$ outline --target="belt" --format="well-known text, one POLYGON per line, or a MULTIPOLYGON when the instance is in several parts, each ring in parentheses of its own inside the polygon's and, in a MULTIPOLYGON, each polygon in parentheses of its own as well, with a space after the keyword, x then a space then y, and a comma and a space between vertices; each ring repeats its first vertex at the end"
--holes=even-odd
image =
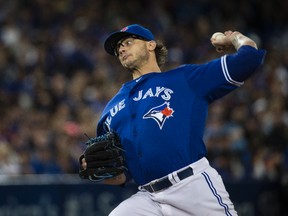
MULTIPOLYGON (((173 185, 170 181, 168 177, 168 176, 159 180, 152 182, 149 184, 148 184, 141 186, 141 188, 146 190, 151 193, 154 192, 160 191, 165 189, 173 185)), ((194 175, 193 170, 191 167, 187 167, 187 168, 181 171, 177 172, 177 175, 180 180, 182 180, 188 177, 194 175)))

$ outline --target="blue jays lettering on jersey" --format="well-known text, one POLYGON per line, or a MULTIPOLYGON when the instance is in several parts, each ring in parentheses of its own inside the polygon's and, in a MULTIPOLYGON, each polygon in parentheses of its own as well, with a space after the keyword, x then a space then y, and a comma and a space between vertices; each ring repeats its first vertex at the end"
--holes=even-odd
POLYGON ((138 185, 142 185, 161 177, 190 164, 206 156, 206 149, 203 140, 203 136, 208 110, 208 105, 215 100, 222 97, 243 84, 244 80, 248 78, 251 74, 262 62, 265 52, 248 46, 244 46, 240 48, 236 54, 223 56, 206 64, 198 65, 188 64, 166 72, 158 73, 150 73, 142 76, 138 79, 125 83, 112 100, 108 103, 98 124, 97 133, 99 136, 108 130, 115 130, 120 136, 123 147, 125 151, 126 162, 128 167, 129 173, 138 185), (254 61, 245 61, 246 58, 254 59, 254 61))

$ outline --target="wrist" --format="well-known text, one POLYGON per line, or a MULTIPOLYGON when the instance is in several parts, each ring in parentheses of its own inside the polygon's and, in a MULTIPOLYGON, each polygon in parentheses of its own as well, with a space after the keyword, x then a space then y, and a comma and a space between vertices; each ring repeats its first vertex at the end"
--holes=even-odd
POLYGON ((233 32, 231 36, 231 42, 232 44, 235 48, 237 50, 241 47, 245 45, 251 46, 257 49, 257 46, 255 42, 251 39, 245 36, 239 32, 233 32))
POLYGON ((123 173, 119 175, 109 179, 105 179, 103 182, 104 184, 111 185, 121 185, 125 183, 126 181, 126 177, 124 173, 123 173))

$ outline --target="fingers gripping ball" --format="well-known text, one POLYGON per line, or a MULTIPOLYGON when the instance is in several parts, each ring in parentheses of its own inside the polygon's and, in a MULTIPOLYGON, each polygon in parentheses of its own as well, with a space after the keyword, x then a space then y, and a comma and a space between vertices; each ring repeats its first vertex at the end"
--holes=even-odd
POLYGON ((126 170, 124 163, 124 159, 123 150, 118 135, 114 132, 109 132, 103 135, 94 138, 90 138, 86 143, 87 146, 86 149, 79 159, 80 166, 79 175, 82 179, 88 179, 91 181, 101 181, 105 179, 109 179, 114 177, 122 173, 126 170), (88 165, 85 169, 81 166, 83 157, 88 165))
POLYGON ((225 37, 224 33, 218 32, 217 32, 213 34, 211 38, 211 39, 216 40, 223 39, 221 38, 225 37))
POLYGON ((216 51, 221 53, 222 52, 226 49, 223 43, 223 40, 221 40, 225 38, 225 34, 220 32, 217 32, 213 34, 211 38, 211 42, 212 44, 216 49, 216 51))

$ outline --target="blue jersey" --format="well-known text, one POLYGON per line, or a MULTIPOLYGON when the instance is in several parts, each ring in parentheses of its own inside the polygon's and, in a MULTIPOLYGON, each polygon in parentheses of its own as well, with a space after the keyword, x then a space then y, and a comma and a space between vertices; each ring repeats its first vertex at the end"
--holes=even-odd
POLYGON ((265 54, 264 50, 257 50, 249 46, 243 46, 234 55, 226 55, 205 64, 196 65, 192 64, 184 65, 172 70, 160 73, 153 72, 126 83, 122 87, 107 105, 98 124, 97 131, 97 135, 101 135, 108 130, 115 130, 119 135, 125 152, 125 156, 128 169, 127 176, 133 178, 137 184, 142 185, 161 177, 190 164, 198 160, 206 155, 206 149, 203 140, 203 135, 208 111, 208 107, 210 103, 232 91, 242 85, 244 81, 253 73, 262 62, 265 54))

